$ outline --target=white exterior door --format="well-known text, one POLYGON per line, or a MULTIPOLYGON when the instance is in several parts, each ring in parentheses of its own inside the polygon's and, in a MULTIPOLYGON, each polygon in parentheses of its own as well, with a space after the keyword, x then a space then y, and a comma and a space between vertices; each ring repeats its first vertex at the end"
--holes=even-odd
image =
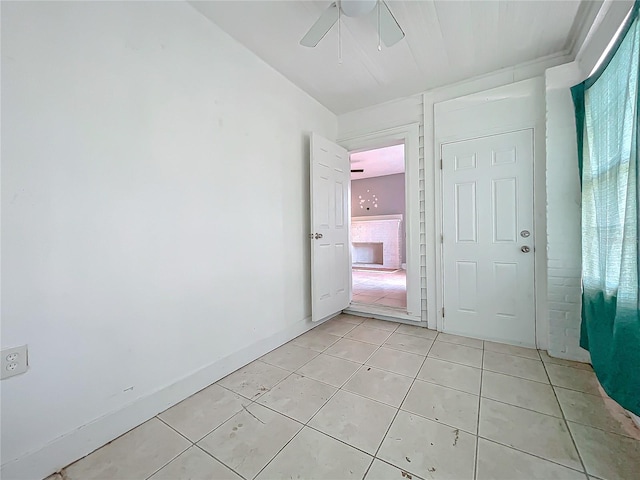
POLYGON ((346 308, 350 304, 351 270, 349 228, 349 212, 350 166, 348 153, 345 149, 313 133, 311 139, 311 220, 312 232, 311 236, 312 248, 311 270, 312 278, 312 321, 318 321, 333 315, 346 308))
POLYGON ((530 347, 535 347, 535 317, 533 207, 533 130, 525 130, 442 145, 443 175, 443 244, 444 308, 443 331, 530 347))

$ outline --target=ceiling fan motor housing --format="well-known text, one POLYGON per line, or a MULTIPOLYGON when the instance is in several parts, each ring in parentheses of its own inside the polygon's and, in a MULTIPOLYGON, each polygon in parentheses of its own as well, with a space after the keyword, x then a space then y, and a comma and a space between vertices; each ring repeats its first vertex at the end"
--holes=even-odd
POLYGON ((365 15, 369 13, 374 9, 376 5, 378 0, 341 0, 339 3, 340 8, 345 15, 351 17, 357 17, 365 15))

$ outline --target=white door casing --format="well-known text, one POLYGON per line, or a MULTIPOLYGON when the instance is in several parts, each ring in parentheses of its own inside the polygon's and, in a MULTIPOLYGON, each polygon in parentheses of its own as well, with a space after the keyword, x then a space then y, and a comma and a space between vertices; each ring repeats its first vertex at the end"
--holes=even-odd
MULTIPOLYGON (((420 322, 428 319, 422 317, 421 259, 420 252, 420 155, 419 134, 420 128, 418 122, 378 131, 340 139, 339 143, 351 152, 369 150, 402 143, 405 145, 405 220, 406 235, 405 240, 406 252, 407 304, 406 312, 396 311, 390 314, 388 309, 374 305, 368 305, 360 304, 355 307, 350 307, 350 311, 366 314, 381 318, 392 318, 420 322)), ((434 317, 432 329, 436 326, 434 317)))
POLYGON ((351 270, 349 220, 350 196, 350 167, 348 154, 345 149, 316 134, 311 134, 311 178, 310 182, 311 208, 311 239, 312 321, 318 321, 334 315, 347 307, 351 299, 351 270))
POLYGON ((534 227, 533 204, 533 130, 529 129, 442 145, 443 239, 443 300, 444 308, 443 331, 530 347, 535 347, 534 227))

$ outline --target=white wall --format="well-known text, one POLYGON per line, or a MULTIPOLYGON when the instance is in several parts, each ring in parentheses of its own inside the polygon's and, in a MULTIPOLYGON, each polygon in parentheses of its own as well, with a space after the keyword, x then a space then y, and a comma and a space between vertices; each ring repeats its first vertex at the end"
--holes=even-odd
POLYGON ((309 327, 310 289, 308 230, 308 133, 314 131, 328 138, 336 138, 336 117, 183 2, 2 3, 2 346, 29 344, 30 368, 26 374, 2 381, 2 478, 37 478, 69 463, 309 327))
POLYGON ((581 195, 577 156, 575 113, 570 87, 579 83, 589 76, 633 4, 629 0, 608 2, 600 12, 575 61, 549 69, 545 72, 546 106, 547 192, 548 252, 549 346, 549 353, 558 357, 581 361, 589 361, 589 354, 579 346, 581 302, 581 195))

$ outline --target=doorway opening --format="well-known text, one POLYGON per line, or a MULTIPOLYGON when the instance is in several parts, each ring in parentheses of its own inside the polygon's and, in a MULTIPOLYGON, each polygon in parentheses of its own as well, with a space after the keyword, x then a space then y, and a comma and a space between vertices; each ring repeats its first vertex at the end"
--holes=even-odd
POLYGON ((352 295, 352 303, 400 310, 406 313, 407 307, 406 243, 405 146, 403 142, 394 145, 351 153, 351 220, 352 295))

